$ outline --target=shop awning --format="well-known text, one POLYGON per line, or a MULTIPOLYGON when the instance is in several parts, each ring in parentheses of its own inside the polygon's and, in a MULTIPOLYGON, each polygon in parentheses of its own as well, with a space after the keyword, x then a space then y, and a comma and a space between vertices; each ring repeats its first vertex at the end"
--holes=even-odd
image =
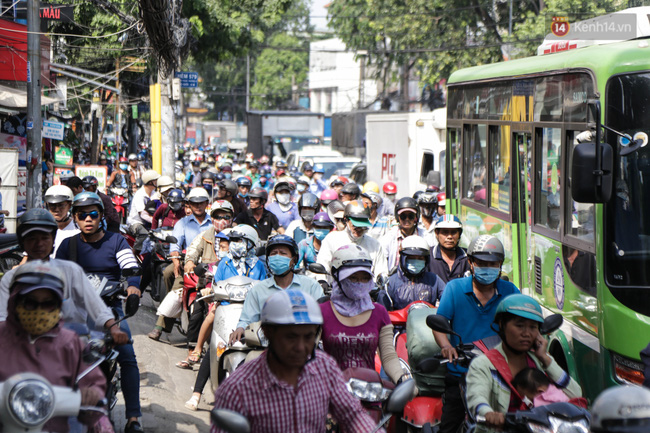
MULTIPOLYGON (((0 85, 0 107, 21 108, 27 108, 27 91, 25 90, 0 85)), ((49 105, 58 101, 58 99, 42 95, 41 96, 41 105, 49 105)))

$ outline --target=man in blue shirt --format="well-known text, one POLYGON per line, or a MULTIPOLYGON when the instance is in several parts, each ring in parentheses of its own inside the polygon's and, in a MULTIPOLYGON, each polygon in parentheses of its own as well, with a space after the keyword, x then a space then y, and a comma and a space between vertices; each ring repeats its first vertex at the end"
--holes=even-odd
MULTIPOLYGON (((449 320, 454 331, 459 334, 465 344, 496 335, 491 327, 497 307, 501 300, 508 295, 521 292, 511 283, 499 278, 505 254, 502 243, 495 237, 488 235, 480 235, 471 242, 468 249, 468 255, 472 276, 453 280, 448 283, 441 299, 437 313, 449 320)), ((465 418, 465 410, 459 386, 464 380, 467 369, 450 362, 447 367, 445 382, 444 404, 441 418, 440 433, 455 433, 465 418)), ((446 334, 433 331, 436 342, 441 347, 442 355, 452 361, 459 358, 455 347, 460 343, 458 337, 452 335, 449 340, 446 334)))
POLYGON ((300 218, 297 204, 291 201, 291 192, 292 188, 288 181, 283 180, 279 180, 276 184, 274 188, 275 201, 266 206, 266 209, 274 214, 277 218, 282 229, 280 233, 284 233, 284 232, 292 221, 300 218))
MULTIPOLYGON (((206 210, 210 197, 206 190, 200 187, 196 187, 191 190, 186 199, 192 212, 192 214, 183 218, 177 222, 173 229, 172 235, 176 238, 177 243, 170 245, 170 256, 173 262, 163 271, 163 278, 168 292, 182 287, 183 281, 183 269, 181 255, 182 251, 188 247, 196 237, 206 230, 212 227, 212 221, 206 210)), ((159 340, 163 330, 166 332, 171 332, 175 319, 159 316, 155 328, 147 335, 154 340, 159 340)))

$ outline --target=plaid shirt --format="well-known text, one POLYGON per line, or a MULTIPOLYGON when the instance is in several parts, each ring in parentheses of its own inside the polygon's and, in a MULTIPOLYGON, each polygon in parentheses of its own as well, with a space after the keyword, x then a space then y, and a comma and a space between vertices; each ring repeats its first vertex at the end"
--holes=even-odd
MULTIPOLYGON (((301 373, 295 387, 279 380, 271 371, 267 362, 266 352, 261 356, 237 369, 217 390, 215 396, 215 408, 232 410, 245 416, 251 424, 251 433, 300 433, 325 432, 327 414, 331 413, 338 422, 343 432, 371 432, 375 426, 373 421, 362 407, 360 403, 347 389, 341 372, 333 358, 320 350, 316 350, 316 357, 306 364, 301 373)), ((212 433, 221 433, 222 431, 213 426, 212 433)))

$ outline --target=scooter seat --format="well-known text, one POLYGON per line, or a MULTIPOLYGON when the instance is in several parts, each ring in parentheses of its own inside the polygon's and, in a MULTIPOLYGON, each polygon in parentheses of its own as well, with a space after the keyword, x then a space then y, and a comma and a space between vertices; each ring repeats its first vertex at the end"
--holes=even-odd
POLYGON ((18 239, 16 234, 0 234, 0 250, 3 250, 10 247, 18 244, 18 239))

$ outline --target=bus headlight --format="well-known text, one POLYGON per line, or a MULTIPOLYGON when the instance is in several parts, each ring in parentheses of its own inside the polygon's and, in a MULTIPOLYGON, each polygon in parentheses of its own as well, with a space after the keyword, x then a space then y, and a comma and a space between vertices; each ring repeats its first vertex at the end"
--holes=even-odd
POLYGON ((17 421, 27 427, 35 427, 47 421, 52 414, 54 409, 54 394, 52 388, 46 383, 37 379, 29 379, 18 382, 12 389, 9 395, 9 408, 17 421))

